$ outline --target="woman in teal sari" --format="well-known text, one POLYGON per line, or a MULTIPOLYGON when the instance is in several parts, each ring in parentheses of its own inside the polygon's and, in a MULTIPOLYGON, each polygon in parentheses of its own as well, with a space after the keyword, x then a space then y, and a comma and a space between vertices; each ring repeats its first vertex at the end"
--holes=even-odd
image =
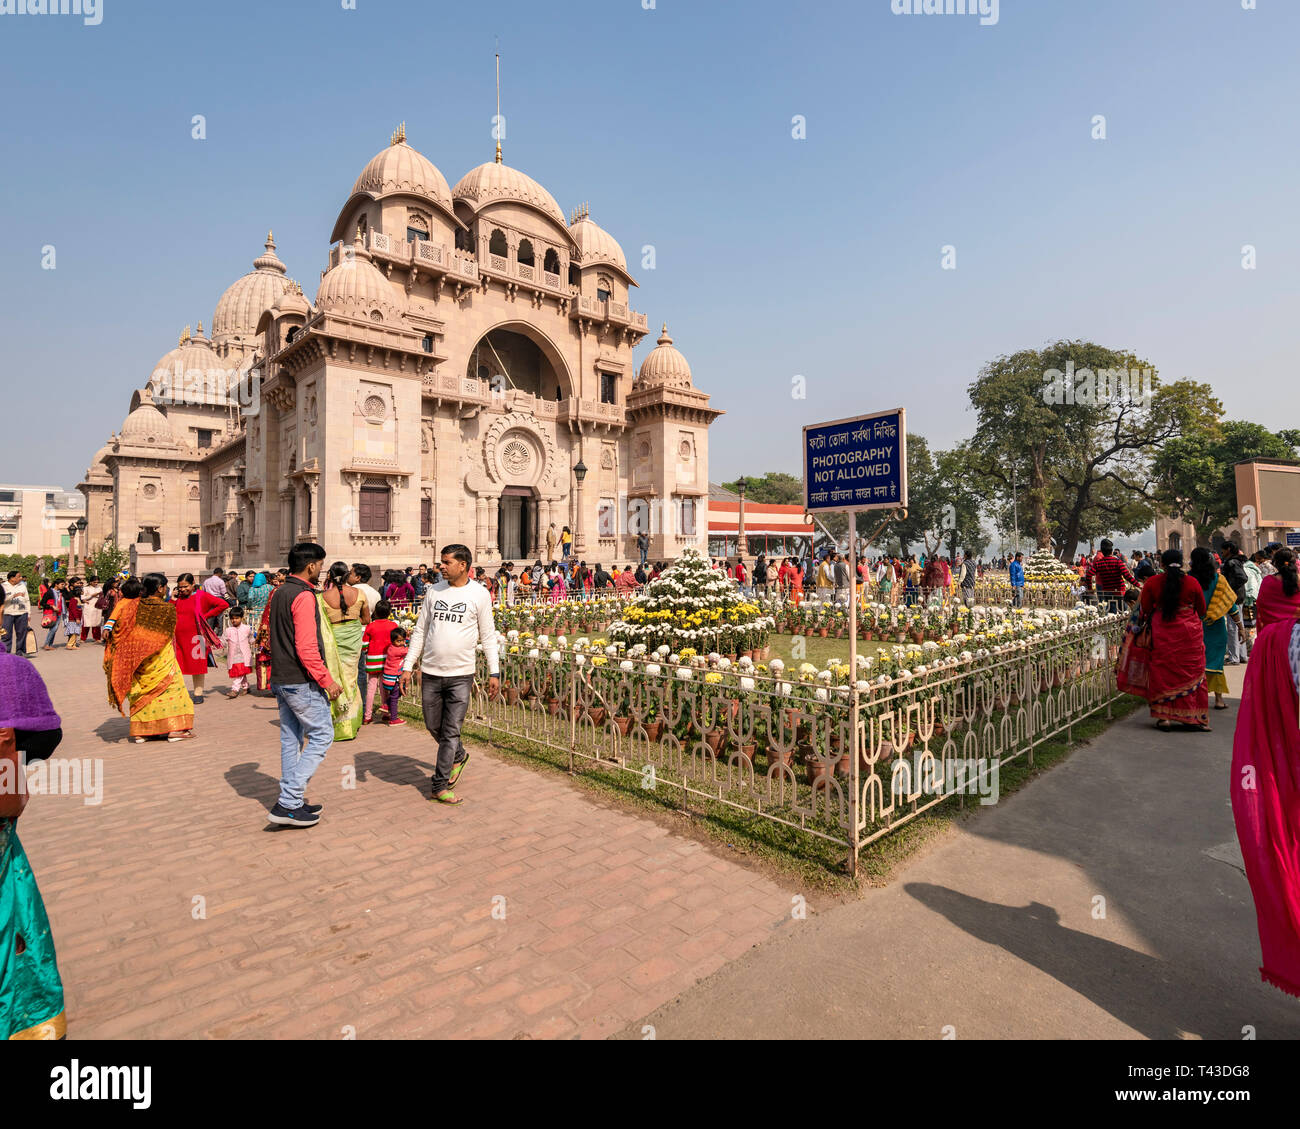
POLYGON ((1214 709, 1227 709, 1222 697, 1230 691, 1224 671, 1230 614, 1236 603, 1235 592, 1215 567, 1213 558, 1208 549, 1198 547, 1191 551, 1189 575, 1200 583, 1205 599, 1207 611, 1202 622, 1206 656, 1207 690, 1215 695, 1214 709))
POLYGON ((62 738, 61 722, 36 667, 21 655, 0 654, 0 750, 0 783, 0 841, 0 1040, 62 1039, 66 1032, 63 990, 48 920, 41 895, 16 830, 17 814, 28 795, 17 789, 15 749, 28 762, 47 758, 62 738))
POLYGON ((331 675, 344 691, 331 705, 336 740, 351 740, 355 737, 362 724, 362 707, 357 676, 363 632, 370 619, 368 604, 358 589, 346 583, 351 566, 336 561, 330 568, 323 591, 318 597, 322 619, 330 630, 321 632, 326 652, 322 657, 331 675))

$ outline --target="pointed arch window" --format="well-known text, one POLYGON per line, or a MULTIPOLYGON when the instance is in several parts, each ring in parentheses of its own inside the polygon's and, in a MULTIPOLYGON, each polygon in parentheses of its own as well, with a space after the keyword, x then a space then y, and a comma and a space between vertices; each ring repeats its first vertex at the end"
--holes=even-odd
POLYGON ((519 244, 516 257, 519 264, 530 266, 535 265, 534 251, 531 242, 527 239, 523 239, 519 244))
POLYGON ((556 274, 560 274, 561 266, 559 256, 553 248, 547 250, 544 259, 544 269, 547 273, 556 274))
POLYGON ((489 244, 489 253, 493 255, 504 257, 508 255, 508 250, 506 238, 503 232, 499 229, 494 229, 490 237, 489 244))

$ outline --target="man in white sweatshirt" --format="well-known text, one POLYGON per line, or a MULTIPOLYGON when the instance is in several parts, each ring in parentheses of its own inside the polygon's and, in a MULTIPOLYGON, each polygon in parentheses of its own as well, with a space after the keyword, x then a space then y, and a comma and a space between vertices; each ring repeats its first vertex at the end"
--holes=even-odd
POLYGON ((432 778, 432 800, 449 804, 461 803, 452 790, 469 759, 460 739, 461 727, 469 704, 476 665, 476 647, 482 642, 490 676, 489 689, 494 696, 499 689, 499 664, 497 638, 490 597, 486 587, 470 579, 472 560, 469 548, 455 543, 444 547, 441 554, 442 579, 426 588, 404 662, 401 684, 403 694, 409 690, 415 665, 420 662, 423 712, 426 727, 438 744, 435 772, 432 778))

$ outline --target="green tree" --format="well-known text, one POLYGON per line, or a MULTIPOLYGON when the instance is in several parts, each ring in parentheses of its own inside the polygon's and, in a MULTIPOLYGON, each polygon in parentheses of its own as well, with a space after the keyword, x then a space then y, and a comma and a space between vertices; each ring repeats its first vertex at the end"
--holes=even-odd
MULTIPOLYGON (((768 472, 760 476, 746 477, 745 500, 763 504, 803 505, 803 487, 801 478, 782 472, 768 472)), ((738 480, 722 483, 723 488, 739 494, 738 480)))
POLYGON ((115 577, 121 569, 127 566, 129 562, 129 552, 117 547, 113 539, 108 538, 100 548, 91 555, 90 561, 93 572, 101 581, 115 577))
POLYGON ((1209 547, 1215 530, 1235 522, 1239 518, 1234 465, 1239 462, 1257 458, 1294 459, 1300 442, 1300 432, 1289 428, 1274 433, 1261 425, 1245 421, 1215 422, 1211 425, 1169 441, 1155 458, 1156 496, 1161 510, 1191 524, 1195 530, 1198 547, 1209 547))
POLYGON ((1134 532, 1149 525, 1155 501, 1154 456, 1167 442, 1211 424, 1222 409, 1206 385, 1181 380, 1163 386, 1153 368, 1130 352, 1109 349, 1090 342, 1060 341, 1042 350, 1026 350, 988 362, 968 390, 977 415, 976 433, 968 445, 975 473, 1000 495, 998 510, 1005 511, 1015 484, 1022 527, 1040 549, 1056 545, 1059 557, 1072 558, 1080 541, 1097 531, 1134 532))

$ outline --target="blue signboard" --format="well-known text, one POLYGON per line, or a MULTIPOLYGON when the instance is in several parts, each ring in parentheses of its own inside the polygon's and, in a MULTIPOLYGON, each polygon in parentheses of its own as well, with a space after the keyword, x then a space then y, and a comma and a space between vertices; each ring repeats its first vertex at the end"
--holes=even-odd
POLYGON ((1300 548, 1300 532, 1293 532, 1289 531, 1286 535, 1286 546, 1293 548, 1300 548))
POLYGON ((804 463, 804 505, 807 512, 841 512, 904 507, 907 503, 905 410, 899 409, 808 426, 803 429, 804 463))

